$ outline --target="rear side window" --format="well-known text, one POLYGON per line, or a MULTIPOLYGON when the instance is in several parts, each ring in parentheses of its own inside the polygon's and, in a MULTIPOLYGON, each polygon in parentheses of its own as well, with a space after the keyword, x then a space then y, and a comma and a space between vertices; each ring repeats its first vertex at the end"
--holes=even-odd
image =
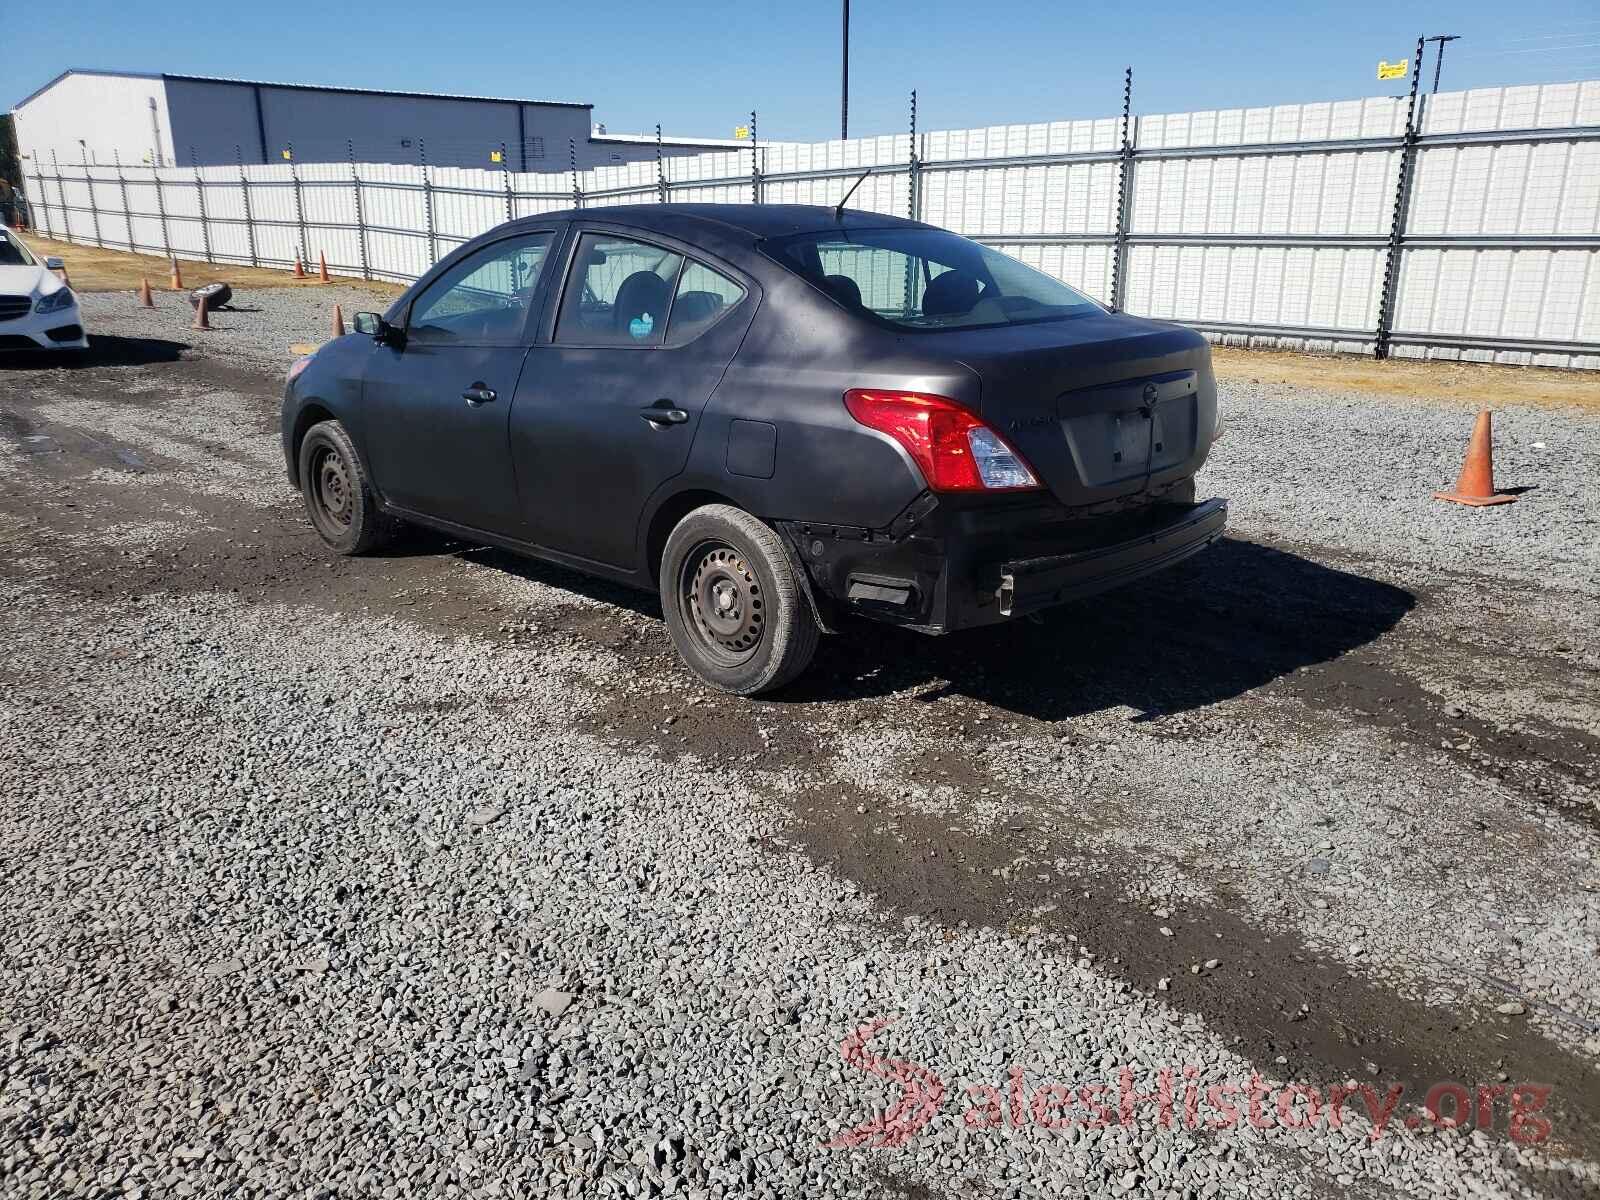
POLYGON ((680 254, 647 243, 607 234, 582 234, 569 276, 554 339, 558 344, 652 346, 662 343, 674 292, 684 260, 680 254))
POLYGON ((708 329, 718 321, 744 297, 746 291, 740 284, 699 262, 689 260, 682 271, 671 311, 668 336, 675 342, 691 339, 708 329))

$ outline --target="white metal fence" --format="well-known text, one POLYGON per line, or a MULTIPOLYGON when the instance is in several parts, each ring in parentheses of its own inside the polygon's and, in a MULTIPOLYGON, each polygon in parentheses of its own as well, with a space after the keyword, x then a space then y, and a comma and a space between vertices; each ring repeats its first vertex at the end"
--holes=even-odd
POLYGON ((278 266, 325 257, 332 273, 393 280, 412 280, 455 246, 506 220, 557 209, 664 200, 834 204, 864 171, 850 207, 917 217, 996 246, 1119 308, 1191 324, 1224 339, 1600 369, 1600 81, 1418 96, 1414 110, 1405 97, 895 135, 811 144, 757 145, 748 150, 545 175, 427 165, 422 145, 419 164, 284 164, 162 169, 100 164, 30 163, 25 184, 35 224, 46 236, 185 258, 278 266))

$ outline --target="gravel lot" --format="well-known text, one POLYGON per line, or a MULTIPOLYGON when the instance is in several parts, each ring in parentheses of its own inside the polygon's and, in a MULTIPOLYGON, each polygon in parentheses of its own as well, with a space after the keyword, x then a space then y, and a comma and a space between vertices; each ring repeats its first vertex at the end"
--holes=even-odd
POLYGON ((86 362, 0 365, 0 1195, 13 1196, 1327 1196, 1594 1195, 1600 1188, 1600 507, 1600 419, 1545 407, 1496 411, 1498 481, 1529 489, 1517 505, 1474 512, 1427 498, 1455 476, 1472 418, 1462 407, 1243 384, 1225 390, 1230 425, 1201 489, 1233 498, 1232 537, 1150 584, 1007 629, 936 641, 873 627, 826 640, 815 671, 781 699, 754 703, 703 693, 675 663, 653 598, 422 533, 382 559, 336 560, 322 552, 283 478, 275 422, 286 344, 320 337, 330 310, 382 306, 355 288, 250 291, 210 334, 189 333, 181 300, 141 313, 126 294, 84 297, 98 349, 86 362), (1490 1095, 1488 1128, 1443 1129, 1419 1115, 1424 1093, 1445 1080, 1475 1089, 1547 1085, 1548 1139, 1511 1138, 1508 1097, 1490 1095), (1295 1130, 1304 1107, 1226 1124, 1203 1097, 1256 1077, 1318 1088, 1323 1119, 1295 1130), (1049 1085, 1107 1086, 1108 1120, 1082 1099, 1047 1129, 1049 1085), (1402 1094, 1382 1132, 1354 1096, 1332 1128, 1330 1090, 1402 1094), (1121 1070, 1143 1096, 1172 1070, 1175 1119, 1142 1099, 1120 1120, 1121 1070), (932 1100, 925 1125, 893 1107, 910 1079, 932 1100))

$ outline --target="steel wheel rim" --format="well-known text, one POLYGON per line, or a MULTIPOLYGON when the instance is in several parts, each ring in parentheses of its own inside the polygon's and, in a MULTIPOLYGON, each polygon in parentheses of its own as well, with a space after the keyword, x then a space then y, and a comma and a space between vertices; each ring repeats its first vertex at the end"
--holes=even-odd
POLYGON ((746 556, 724 542, 702 542, 685 558, 677 597, 685 625, 695 632, 702 648, 721 666, 734 666, 749 661, 761 648, 767 621, 765 590, 746 556))
POLYGON ((317 506, 320 514, 326 522, 341 529, 348 529, 353 521, 353 497, 350 474, 342 455, 330 447, 320 451, 314 460, 312 475, 317 506))

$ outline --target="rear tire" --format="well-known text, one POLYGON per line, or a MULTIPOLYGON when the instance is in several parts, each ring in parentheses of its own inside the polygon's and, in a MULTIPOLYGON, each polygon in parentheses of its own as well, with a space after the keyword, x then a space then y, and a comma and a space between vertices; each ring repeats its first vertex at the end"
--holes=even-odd
POLYGON ((327 420, 310 427, 303 439, 297 456, 302 494, 313 526, 326 545, 343 556, 367 554, 393 539, 398 524, 382 513, 361 461, 345 428, 336 420, 327 420))
POLYGON ((733 506, 717 504, 694 509, 671 532, 662 555, 659 592, 671 639, 681 658, 698 677, 715 688, 736 695, 755 695, 778 689, 799 676, 812 660, 821 632, 790 560, 777 534, 760 520, 733 506))

